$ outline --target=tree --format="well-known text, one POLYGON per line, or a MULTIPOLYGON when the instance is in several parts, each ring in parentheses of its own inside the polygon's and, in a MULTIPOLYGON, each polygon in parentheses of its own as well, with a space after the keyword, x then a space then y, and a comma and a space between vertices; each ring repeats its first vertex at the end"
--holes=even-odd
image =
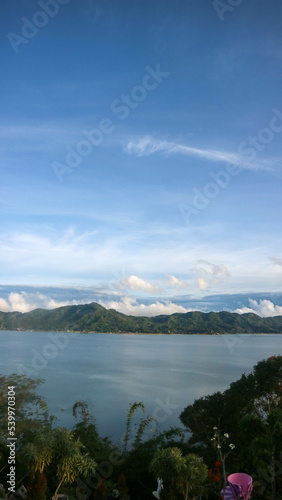
POLYGON ((71 431, 61 427, 60 427, 53 430, 54 438, 54 461, 56 465, 56 473, 58 481, 58 485, 54 495, 54 500, 57 500, 58 491, 63 484, 70 484, 74 482, 77 476, 82 475, 86 477, 95 471, 96 462, 87 454, 83 452, 85 448, 82 444, 79 439, 76 439, 71 431))
POLYGON ((37 471, 42 474, 46 466, 50 465, 54 455, 54 448, 55 444, 54 439, 54 431, 51 429, 46 427, 36 432, 33 441, 28 443, 24 445, 20 453, 20 457, 22 457, 28 466, 31 472, 31 477, 34 478, 37 471))
POLYGON ((188 500, 189 492, 192 499, 206 480, 208 470, 201 457, 191 453, 184 457, 180 449, 176 447, 171 447, 164 449, 158 450, 155 454, 149 465, 150 472, 156 477, 161 477, 164 481, 166 488, 173 482, 175 485, 183 496, 184 500, 188 500))
POLYGON ((57 479, 58 483, 54 496, 54 500, 57 500, 58 491, 63 484, 70 484, 74 482, 77 476, 82 475, 86 478, 90 473, 94 473, 96 464, 94 460, 90 458, 89 454, 85 453, 85 446, 75 437, 71 431, 61 427, 53 429, 46 429, 38 433, 32 443, 28 443, 23 449, 22 454, 26 459, 33 476, 38 471, 42 474, 45 468, 51 464, 55 465, 57 479))
MULTIPOLYGON (((141 409, 144 414, 146 408, 142 402, 136 403, 131 404, 128 413, 126 423, 126 431, 124 435, 123 444, 123 452, 126 453, 129 442, 131 437, 132 431, 132 421, 135 414, 138 409, 141 409)), ((141 444, 143 434, 148 424, 155 419, 148 416, 146 419, 142 419, 137 432, 134 443, 134 448, 141 444)))
POLYGON ((38 386, 44 381, 40 379, 31 379, 23 375, 19 375, 14 373, 6 376, 0 375, 0 436, 5 436, 7 428, 6 416, 7 404, 8 403, 7 396, 8 387, 13 386, 16 388, 16 407, 17 429, 17 436, 18 438, 30 429, 36 427, 41 422, 45 420, 48 416, 46 412, 47 408, 45 401, 35 391, 38 386))
POLYGON ((16 463, 17 473, 18 477, 23 477, 26 473, 26 465, 19 460, 20 454, 20 450, 24 443, 32 442, 34 434, 46 424, 52 422, 49 417, 47 405, 43 398, 36 393, 37 386, 44 381, 39 379, 33 380, 23 375, 13 374, 4 376, 0 374, 0 482, 6 482, 7 476, 7 467, 8 451, 6 438, 7 434, 7 421, 8 387, 15 387, 16 398, 14 406, 12 400, 10 406, 15 411, 17 444, 16 463))
POLYGON ((94 457, 97 463, 106 461, 115 448, 108 437, 103 438, 99 435, 94 417, 90 414, 87 403, 84 401, 77 401, 73 406, 73 415, 76 421, 73 431, 75 437, 80 439, 80 440, 89 454, 94 457))
POLYGON ((149 416, 134 419, 136 411, 141 409, 144 414, 145 410, 144 404, 140 402, 131 405, 128 414, 126 422, 126 430, 123 439, 124 458, 118 472, 120 473, 125 472, 126 480, 131 495, 136 500, 141 500, 151 494, 154 482, 148 470, 148 465, 154 454, 160 447, 164 447, 171 443, 176 436, 183 438, 184 434, 182 430, 178 428, 171 428, 167 431, 160 433, 157 428, 157 424, 154 418, 149 416))
POLYGON ((282 410, 278 408, 273 408, 269 407, 269 411, 262 417, 257 414, 249 414, 242 418, 240 425, 241 432, 248 435, 248 463, 252 463, 255 468, 255 490, 260 491, 265 496, 269 490, 270 499, 275 500, 277 495, 277 484, 279 477, 281 478, 282 466, 281 457, 282 459, 282 410))
MULTIPOLYGON (((258 363, 250 374, 243 374, 239 380, 231 384, 229 389, 222 393, 218 393, 197 400, 191 405, 184 409, 180 417, 182 422, 192 434, 188 441, 188 446, 194 446, 193 450, 200 450, 210 467, 213 459, 212 443, 210 439, 214 426, 220 427, 222 435, 232 432, 232 442, 235 446, 234 454, 230 455, 228 462, 230 471, 243 470, 254 478, 258 478, 258 486, 263 485, 263 498, 269 494, 272 500, 282 493, 280 485, 281 475, 282 440, 282 356, 273 356, 258 363), (260 479, 265 476, 265 481, 260 479)), ((221 456, 222 466, 224 461, 221 456)))

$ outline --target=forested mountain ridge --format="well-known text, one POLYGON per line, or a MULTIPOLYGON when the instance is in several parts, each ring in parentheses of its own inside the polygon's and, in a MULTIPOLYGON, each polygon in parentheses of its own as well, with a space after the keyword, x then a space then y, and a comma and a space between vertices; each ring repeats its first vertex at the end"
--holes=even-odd
POLYGON ((151 317, 144 317, 128 316, 112 309, 108 310, 96 303, 81 305, 60 307, 52 310, 36 309, 27 313, 13 312, 5 313, 0 311, 0 330, 24 330, 47 331, 72 331, 86 333, 90 332, 119 333, 186 334, 260 333, 282 333, 282 316, 263 318, 252 313, 243 314, 231 313, 227 311, 203 313, 198 311, 151 317))

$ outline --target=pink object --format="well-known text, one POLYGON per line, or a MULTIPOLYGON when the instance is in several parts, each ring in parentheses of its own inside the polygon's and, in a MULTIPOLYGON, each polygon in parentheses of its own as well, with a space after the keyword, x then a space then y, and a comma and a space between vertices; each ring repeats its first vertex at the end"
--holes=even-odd
POLYGON ((235 473, 230 475, 229 475, 227 479, 229 485, 233 493, 234 498, 237 499, 243 498, 245 500, 249 500, 251 496, 253 481, 252 477, 247 474, 243 473, 235 473))

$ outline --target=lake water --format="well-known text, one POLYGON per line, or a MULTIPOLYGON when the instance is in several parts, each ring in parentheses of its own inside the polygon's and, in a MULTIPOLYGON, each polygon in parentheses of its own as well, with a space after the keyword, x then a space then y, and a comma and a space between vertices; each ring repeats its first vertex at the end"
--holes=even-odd
POLYGON ((172 425, 180 426, 179 416, 182 410, 195 399, 228 388, 230 384, 240 378, 243 372, 249 373, 257 362, 272 355, 282 354, 282 335, 236 335, 216 336, 194 335, 140 335, 84 334, 29 332, 1 332, 0 333, 0 373, 4 375, 15 373, 23 373, 34 378, 41 378, 46 381, 37 391, 46 398, 50 412, 58 418, 57 425, 73 426, 72 406, 76 400, 86 400, 95 417, 100 434, 104 436, 109 435, 117 442, 124 432, 126 415, 130 404, 134 402, 143 402, 146 407, 146 413, 156 417, 160 430, 168 429, 172 425))

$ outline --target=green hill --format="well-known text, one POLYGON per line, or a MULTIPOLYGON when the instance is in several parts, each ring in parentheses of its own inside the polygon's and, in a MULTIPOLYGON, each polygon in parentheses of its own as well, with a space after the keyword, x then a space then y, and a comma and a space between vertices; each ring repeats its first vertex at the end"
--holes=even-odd
POLYGON ((133 333, 194 334, 251 333, 282 333, 282 316, 263 318, 251 313, 241 315, 227 312, 215 312, 205 313, 199 312, 177 313, 170 315, 163 315, 152 317, 143 317, 127 316, 112 309, 108 310, 96 303, 82 305, 61 307, 51 310, 37 309, 27 313, 21 313, 17 312, 7 313, 0 312, 0 330, 19 330, 52 331, 99 332, 109 332, 120 333, 129 332, 133 333))

